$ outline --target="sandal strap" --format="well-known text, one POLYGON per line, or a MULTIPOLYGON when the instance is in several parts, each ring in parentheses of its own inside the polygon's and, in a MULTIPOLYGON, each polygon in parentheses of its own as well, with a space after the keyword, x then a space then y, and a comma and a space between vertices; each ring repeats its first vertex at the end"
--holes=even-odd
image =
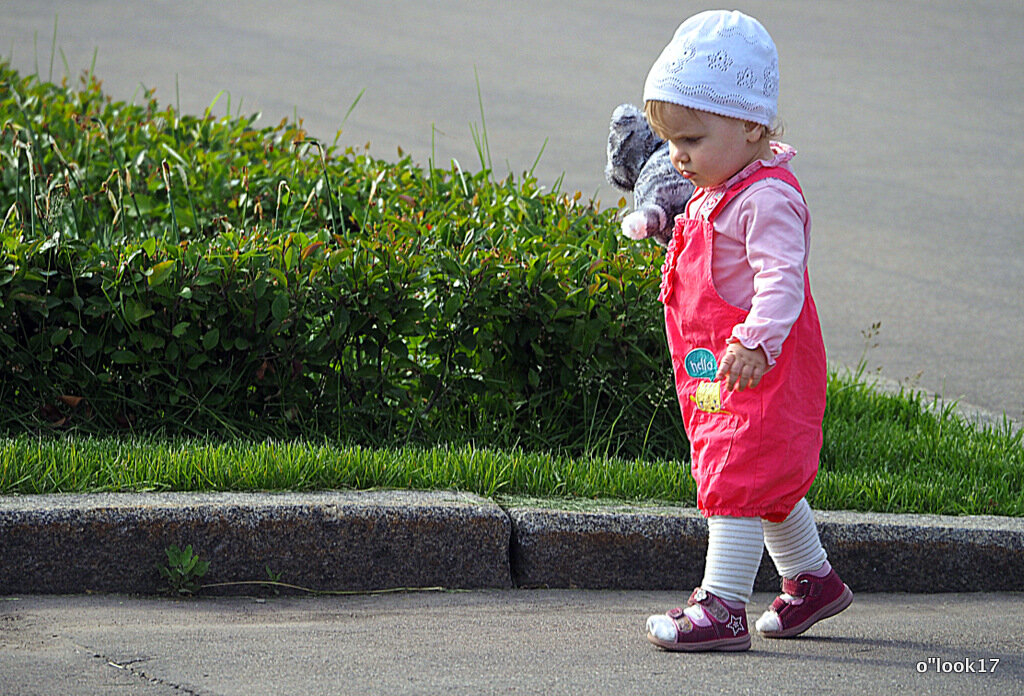
POLYGON ((679 633, 687 633, 692 630, 693 626, 688 616, 686 616, 682 607, 676 607, 666 612, 666 614, 675 624, 679 633))
POLYGON ((782 589, 783 593, 794 597, 803 598, 818 596, 822 591, 824 583, 820 582, 814 582, 815 578, 805 574, 796 579, 783 578, 782 583, 782 589))
POLYGON ((692 593, 688 601, 688 606, 699 605, 704 614, 716 622, 720 623, 728 621, 732 612, 723 602, 719 597, 708 592, 701 587, 696 587, 692 593))

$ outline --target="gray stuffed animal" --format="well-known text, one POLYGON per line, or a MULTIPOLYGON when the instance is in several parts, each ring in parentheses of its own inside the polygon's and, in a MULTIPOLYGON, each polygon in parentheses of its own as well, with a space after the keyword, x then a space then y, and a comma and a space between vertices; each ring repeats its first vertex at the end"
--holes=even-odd
POLYGON ((624 191, 632 191, 634 198, 634 211, 624 217, 621 224, 624 236, 637 240, 652 237, 664 247, 672 237, 675 217, 683 212, 686 204, 693 192, 694 186, 679 174, 670 161, 669 145, 654 133, 641 110, 630 104, 617 106, 612 115, 607 147, 607 162, 605 174, 609 183, 624 191))

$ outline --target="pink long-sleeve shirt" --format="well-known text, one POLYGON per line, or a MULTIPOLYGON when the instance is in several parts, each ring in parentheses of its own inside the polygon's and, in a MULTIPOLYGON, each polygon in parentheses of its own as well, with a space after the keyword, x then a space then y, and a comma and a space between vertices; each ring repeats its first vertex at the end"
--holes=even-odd
MULTIPOLYGON (((718 215, 714 223, 715 234, 712 262, 713 283, 722 299, 749 312, 745 321, 733 328, 732 339, 749 349, 762 348, 772 366, 781 352, 782 345, 801 311, 804 303, 804 273, 808 263, 810 235, 810 214, 800 192, 780 180, 766 179, 752 185, 730 202, 718 215)), ((790 170, 788 163, 797 153, 790 145, 772 142, 773 159, 753 162, 720 186, 707 189, 697 188, 687 205, 686 214, 693 217, 714 207, 715 197, 762 167, 781 166, 790 170)))

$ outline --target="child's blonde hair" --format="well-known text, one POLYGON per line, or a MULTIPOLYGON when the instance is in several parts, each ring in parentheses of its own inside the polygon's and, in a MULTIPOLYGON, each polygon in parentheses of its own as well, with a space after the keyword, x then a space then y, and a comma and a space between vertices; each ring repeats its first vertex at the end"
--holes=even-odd
MULTIPOLYGON (((666 125, 666 112, 668 108, 684 110, 689 115, 704 113, 701 110, 686 106, 658 100, 647 100, 644 105, 644 114, 649 124, 656 135, 663 140, 668 140, 670 135, 666 125)), ((771 127, 751 121, 747 121, 762 127, 762 140, 778 139, 783 134, 783 126, 777 122, 771 127)))

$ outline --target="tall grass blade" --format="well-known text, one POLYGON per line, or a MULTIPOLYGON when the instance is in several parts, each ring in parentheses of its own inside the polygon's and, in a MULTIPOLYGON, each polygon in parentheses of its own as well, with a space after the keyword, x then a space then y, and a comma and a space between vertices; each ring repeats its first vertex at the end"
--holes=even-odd
POLYGON ((53 82, 53 67, 56 49, 58 18, 57 12, 55 13, 52 39, 48 78, 48 82, 53 82))
POLYGON ((489 172, 493 173, 493 168, 489 146, 487 130, 481 89, 478 72, 475 65, 474 70, 481 121, 481 130, 479 134, 474 133, 474 139, 477 143, 478 152, 481 160, 481 167, 485 169, 489 172), (486 154, 486 161, 483 159, 486 154))

